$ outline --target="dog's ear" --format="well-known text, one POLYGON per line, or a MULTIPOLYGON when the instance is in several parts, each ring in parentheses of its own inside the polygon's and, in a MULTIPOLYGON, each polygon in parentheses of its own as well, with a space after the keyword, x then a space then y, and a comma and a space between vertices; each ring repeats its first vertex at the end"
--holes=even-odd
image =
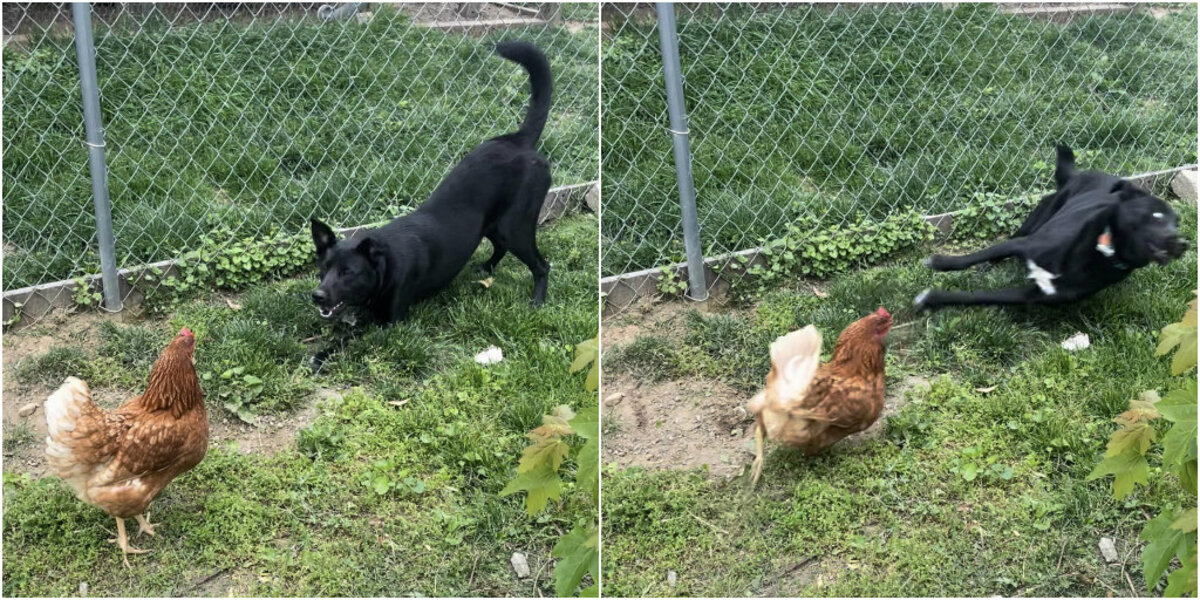
POLYGON ((1118 195, 1119 201, 1124 201, 1138 197, 1146 193, 1141 188, 1134 183, 1123 179, 1121 179, 1114 183, 1109 192, 1118 195))
POLYGON ((381 268, 383 264, 385 254, 383 248, 376 241, 369 237, 364 238, 355 249, 362 254, 377 268, 381 268))
POLYGON ((316 253, 319 258, 324 256, 325 253, 337 243, 337 238, 335 233, 329 226, 314 218, 311 221, 311 231, 316 253))

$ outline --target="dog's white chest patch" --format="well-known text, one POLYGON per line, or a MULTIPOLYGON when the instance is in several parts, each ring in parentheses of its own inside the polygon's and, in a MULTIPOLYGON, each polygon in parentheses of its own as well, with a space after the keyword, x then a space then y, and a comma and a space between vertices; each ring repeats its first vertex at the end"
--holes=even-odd
POLYGON ((1051 281, 1059 276, 1049 272, 1037 265, 1031 260, 1027 260, 1027 266, 1029 270, 1028 278, 1034 280, 1041 291, 1047 295, 1055 295, 1056 289, 1051 281))

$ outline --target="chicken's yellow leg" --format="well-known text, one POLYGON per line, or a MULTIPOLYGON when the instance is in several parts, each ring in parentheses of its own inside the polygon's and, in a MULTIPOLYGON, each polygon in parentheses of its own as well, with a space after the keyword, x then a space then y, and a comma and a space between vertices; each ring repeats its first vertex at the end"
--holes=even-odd
POLYGON ((148 516, 144 513, 138 515, 135 517, 139 525, 139 530, 138 534, 140 535, 144 533, 149 535, 152 537, 156 536, 155 525, 148 520, 148 516))
POLYGON ((754 487, 761 474, 764 460, 763 451, 765 430, 761 415, 756 419, 755 434, 756 457, 752 465, 751 482, 751 487, 754 487))
POLYGON ((123 561, 126 568, 130 568, 130 564, 127 557, 128 554, 144 554, 149 551, 136 548, 129 545, 126 532, 124 519, 119 517, 114 517, 116 520, 118 533, 116 539, 111 541, 115 541, 121 549, 123 553, 123 561))

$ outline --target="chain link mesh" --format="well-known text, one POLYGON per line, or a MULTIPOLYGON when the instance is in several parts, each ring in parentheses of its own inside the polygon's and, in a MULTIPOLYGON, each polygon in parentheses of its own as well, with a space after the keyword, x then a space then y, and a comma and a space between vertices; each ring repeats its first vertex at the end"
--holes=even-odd
MULTIPOLYGON (((1075 148, 1082 166, 1127 175, 1196 163, 1197 15, 1195 5, 1165 4, 1108 7, 1104 13, 1075 12, 1047 5, 941 4, 840 4, 682 4, 675 7, 703 253, 707 257, 758 247, 788 224, 804 218, 818 227, 862 220, 870 222, 904 210, 930 215, 962 208, 979 195, 1021 196, 1046 190, 1052 181, 1054 143, 1062 140, 1075 148)), ((683 238, 656 20, 652 4, 602 4, 603 275, 609 277, 684 261, 683 238)), ((646 278, 632 278, 618 285, 651 286, 646 278)))
MULTIPOLYGON (((382 221, 424 200, 454 163, 481 140, 516 129, 530 100, 526 73, 493 53, 494 42, 508 38, 532 41, 546 52, 555 75, 555 98, 540 148, 552 162, 556 187, 597 180, 596 4, 362 4, 357 14, 326 18, 337 5, 268 3, 112 4, 94 4, 92 15, 118 266, 124 268, 175 258, 200 244, 204 234, 244 238, 306 231, 310 216, 340 227, 382 221)), ((67 4, 5 3, 3 73, 4 290, 11 290, 100 272, 71 10, 67 4)))

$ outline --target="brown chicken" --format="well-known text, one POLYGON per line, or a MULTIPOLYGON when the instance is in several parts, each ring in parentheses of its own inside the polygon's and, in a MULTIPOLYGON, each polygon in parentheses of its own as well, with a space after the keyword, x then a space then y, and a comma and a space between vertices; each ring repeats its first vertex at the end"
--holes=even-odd
POLYGON ((203 394, 194 366, 195 339, 191 331, 184 327, 160 356, 152 368, 146 391, 111 412, 104 411, 91 400, 89 388, 85 382, 71 376, 44 404, 48 430, 46 453, 52 470, 69 484, 80 499, 101 509, 117 520, 117 543, 122 550, 124 565, 129 566, 127 555, 147 552, 130 546, 125 529, 125 518, 135 517, 139 525, 139 533, 155 535, 154 525, 145 516, 147 506, 171 480, 194 467, 203 459, 208 447, 209 429, 203 394))
POLYGON ((812 325, 777 338, 770 348, 772 366, 767 376, 765 388, 748 403, 748 412, 756 416, 756 457, 752 469, 751 484, 756 483, 762 471, 764 437, 802 449, 806 455, 816 454, 848 435, 865 430, 877 420, 884 406, 885 354, 884 339, 892 325, 892 316, 882 307, 875 312, 851 324, 840 334, 829 362, 820 365, 821 335, 812 325))

